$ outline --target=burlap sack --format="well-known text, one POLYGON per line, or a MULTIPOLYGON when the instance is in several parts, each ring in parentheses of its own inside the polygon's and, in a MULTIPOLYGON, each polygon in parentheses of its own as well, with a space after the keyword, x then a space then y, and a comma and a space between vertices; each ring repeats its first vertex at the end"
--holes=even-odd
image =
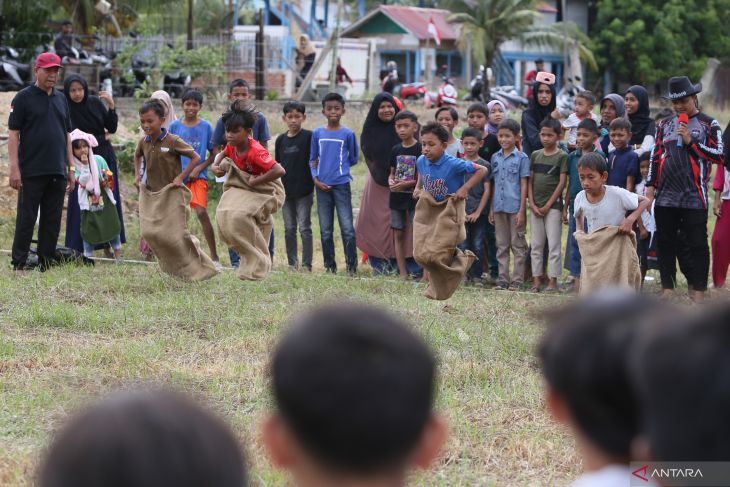
POLYGON ((636 247, 636 238, 634 233, 627 234, 618 234, 618 226, 604 226, 589 234, 578 232, 574 233, 582 257, 580 294, 586 294, 607 287, 639 290, 641 286, 641 272, 636 247))
POLYGON ((424 295, 430 299, 445 300, 452 296, 463 279, 464 275, 477 257, 469 251, 463 252, 456 246, 466 238, 465 219, 465 201, 449 197, 439 203, 426 191, 420 193, 415 212, 413 228, 413 257, 429 274, 429 285, 424 295))
POLYGON ((153 251, 158 260, 160 268, 166 273, 194 281, 209 279, 218 273, 212 259, 201 250, 199 240, 188 231, 187 223, 190 212, 189 205, 192 193, 185 187, 164 186, 159 192, 150 192, 143 184, 140 189, 139 202, 140 229, 142 237, 153 251))
POLYGON ((268 249, 268 245, 273 226, 273 214, 283 206, 285 195, 283 185, 280 179, 254 187, 248 184, 250 175, 242 171, 226 158, 221 163, 221 167, 227 171, 227 180, 224 185, 224 191, 216 211, 216 220, 220 238, 240 255, 240 264, 237 271, 238 278, 246 280, 261 280, 271 271, 271 259, 268 249))

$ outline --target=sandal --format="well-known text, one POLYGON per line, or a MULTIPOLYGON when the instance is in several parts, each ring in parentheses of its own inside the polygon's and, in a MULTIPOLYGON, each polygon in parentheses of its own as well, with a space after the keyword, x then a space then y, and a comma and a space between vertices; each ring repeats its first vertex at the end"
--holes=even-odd
POLYGON ((540 287, 538 286, 532 286, 529 291, 529 292, 534 293, 539 293, 540 291, 540 287))
POLYGON ((543 292, 548 293, 555 294, 560 293, 560 290, 556 287, 548 287, 544 289, 543 292))

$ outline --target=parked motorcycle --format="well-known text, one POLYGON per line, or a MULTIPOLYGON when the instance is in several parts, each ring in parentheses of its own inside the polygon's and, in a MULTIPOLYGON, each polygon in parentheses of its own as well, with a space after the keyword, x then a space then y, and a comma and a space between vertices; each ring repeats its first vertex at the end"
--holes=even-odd
POLYGON ((424 83, 420 82, 412 83, 401 84, 397 85, 394 89, 393 95, 401 99, 412 100, 416 100, 424 97, 428 91, 424 83))
POLYGON ((519 109, 526 108, 529 102, 525 97, 520 96, 518 91, 511 85, 506 85, 502 86, 495 86, 490 89, 490 95, 491 99, 501 101, 506 107, 519 109))
POLYGON ((19 55, 18 51, 11 47, 7 46, 0 46, 0 91, 18 91, 31 83, 31 70, 30 65, 19 61, 19 55))

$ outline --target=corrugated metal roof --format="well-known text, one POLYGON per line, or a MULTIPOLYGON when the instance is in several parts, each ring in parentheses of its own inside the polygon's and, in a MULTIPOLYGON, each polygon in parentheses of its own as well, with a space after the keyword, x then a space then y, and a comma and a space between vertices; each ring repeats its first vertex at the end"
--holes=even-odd
POLYGON ((558 13, 558 9, 553 5, 552 5, 545 1, 542 1, 537 4, 537 10, 542 13, 558 13))
POLYGON ((449 10, 392 5, 381 5, 379 10, 416 37, 422 40, 431 39, 432 37, 428 30, 429 19, 433 19, 442 41, 452 41, 458 38, 457 32, 455 26, 445 21, 451 13, 449 10))

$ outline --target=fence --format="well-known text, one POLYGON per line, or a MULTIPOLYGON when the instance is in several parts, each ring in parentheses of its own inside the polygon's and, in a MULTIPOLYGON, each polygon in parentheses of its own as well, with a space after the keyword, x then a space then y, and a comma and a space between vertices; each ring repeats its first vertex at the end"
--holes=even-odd
MULTIPOLYGON (((235 37, 229 33, 220 35, 196 36, 193 40, 193 47, 216 46, 222 48, 224 56, 224 64, 211 70, 211 75, 203 78, 221 78, 225 81, 238 77, 244 77, 253 82, 256 65, 256 36, 252 33, 237 33, 235 37)), ((153 35, 155 36, 120 37, 102 36, 104 37, 77 36, 79 42, 75 47, 84 47, 89 53, 99 50, 108 55, 117 54, 132 46, 140 46, 138 56, 153 66, 159 66, 160 54, 165 46, 186 45, 185 36, 175 36, 153 35)), ((293 43, 290 37, 266 35, 264 42, 264 68, 267 72, 276 71, 280 73, 294 70, 292 57, 293 43)), ((53 47, 53 39, 48 43, 48 36, 31 34, 31 38, 37 36, 37 43, 30 42, 26 43, 26 50, 31 51, 30 55, 37 54, 53 47)), ((267 90, 272 89, 284 93, 288 82, 275 82, 271 87, 267 81, 267 90)), ((114 62, 116 70, 125 70, 129 66, 121 66, 114 62)), ((293 74, 282 74, 291 80, 293 74)))

